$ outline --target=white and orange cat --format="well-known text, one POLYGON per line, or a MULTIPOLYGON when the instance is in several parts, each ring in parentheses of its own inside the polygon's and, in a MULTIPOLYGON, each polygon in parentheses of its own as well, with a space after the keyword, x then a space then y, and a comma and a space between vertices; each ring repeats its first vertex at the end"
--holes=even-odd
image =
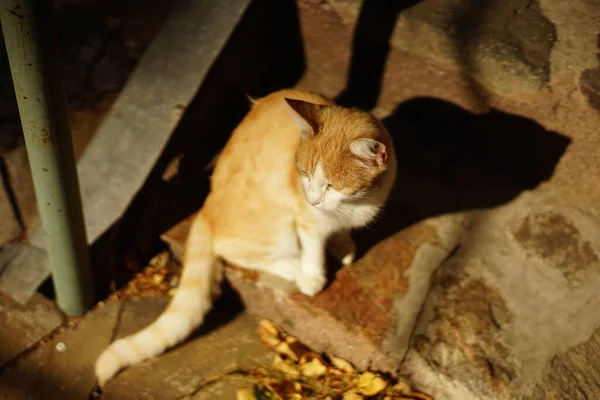
POLYGON ((167 308, 155 322, 136 334, 114 341, 97 359, 95 370, 100 387, 122 368, 149 358, 182 341, 201 323, 212 304, 212 295, 222 276, 221 260, 250 269, 265 271, 295 282, 301 292, 309 296, 319 293, 326 283, 325 253, 327 249, 344 264, 353 263, 356 247, 350 236, 350 229, 365 226, 373 220, 386 200, 395 180, 396 162, 391 138, 380 122, 368 113, 355 109, 344 108, 317 94, 292 90, 283 90, 251 102, 253 107, 234 132, 217 160, 211 180, 211 191, 194 221, 187 240, 183 271, 178 289, 167 308))

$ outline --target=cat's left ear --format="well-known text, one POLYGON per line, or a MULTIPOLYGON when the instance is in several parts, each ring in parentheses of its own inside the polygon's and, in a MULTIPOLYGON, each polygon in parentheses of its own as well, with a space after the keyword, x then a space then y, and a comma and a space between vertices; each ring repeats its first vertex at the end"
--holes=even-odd
POLYGON ((387 153, 386 146, 382 143, 376 140, 368 138, 355 139, 350 144, 350 151, 363 162, 364 162, 372 166, 384 166, 387 160, 387 153))
POLYGON ((320 106, 315 104, 309 103, 301 100, 285 98, 291 116, 300 129, 302 137, 306 139, 317 134, 318 130, 318 115, 320 106))

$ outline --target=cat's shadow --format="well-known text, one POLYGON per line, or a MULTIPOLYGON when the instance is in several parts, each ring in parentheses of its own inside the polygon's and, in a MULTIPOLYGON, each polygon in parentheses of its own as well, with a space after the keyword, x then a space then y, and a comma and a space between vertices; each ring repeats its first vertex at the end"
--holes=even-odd
POLYGON ((533 120, 495 110, 479 115, 471 113, 451 103, 438 99, 422 97, 409 100, 398 105, 393 113, 383 121, 394 140, 398 161, 398 176, 395 187, 386 206, 377 221, 368 229, 357 231, 355 235, 360 256, 377 243, 399 231, 417 222, 433 216, 467 210, 491 208, 507 203, 523 191, 533 189, 551 177, 558 162, 570 143, 570 139, 558 133, 547 130, 533 120))

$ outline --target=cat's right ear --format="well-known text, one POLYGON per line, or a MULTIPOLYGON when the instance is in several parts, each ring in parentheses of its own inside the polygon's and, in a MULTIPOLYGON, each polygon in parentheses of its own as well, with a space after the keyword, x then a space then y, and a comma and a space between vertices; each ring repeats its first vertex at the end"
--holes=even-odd
POLYGON ((285 98, 286 104, 287 102, 289 112, 292 118, 299 128, 301 133, 302 138, 307 139, 317 134, 318 128, 318 112, 319 106, 315 104, 310 103, 300 100, 285 98))

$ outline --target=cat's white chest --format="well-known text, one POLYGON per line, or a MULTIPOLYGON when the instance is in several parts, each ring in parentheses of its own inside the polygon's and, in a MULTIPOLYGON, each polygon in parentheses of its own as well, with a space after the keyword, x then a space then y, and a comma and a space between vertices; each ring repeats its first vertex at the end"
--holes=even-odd
POLYGON ((319 222, 320 230, 329 233, 333 233, 342 230, 363 227, 371 222, 376 216, 379 210, 378 206, 371 204, 356 204, 358 205, 342 206, 343 208, 334 211, 313 209, 313 212, 316 216, 319 222))

